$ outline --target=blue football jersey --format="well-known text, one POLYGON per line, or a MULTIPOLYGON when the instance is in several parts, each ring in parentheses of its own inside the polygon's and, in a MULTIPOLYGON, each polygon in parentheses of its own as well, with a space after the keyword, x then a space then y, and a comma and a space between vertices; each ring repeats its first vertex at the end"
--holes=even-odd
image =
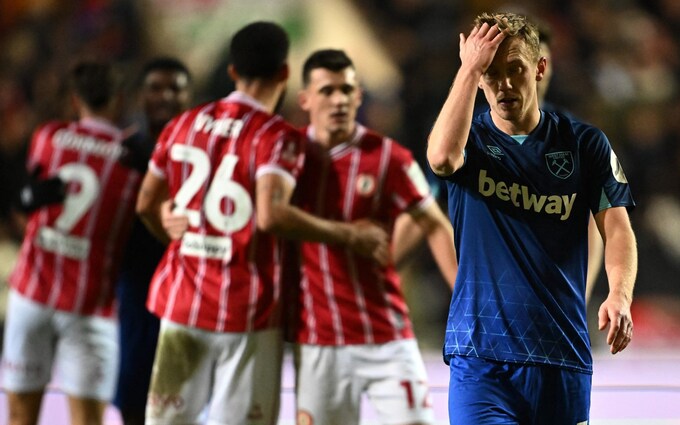
POLYGON ((544 112, 537 128, 520 143, 494 126, 489 111, 474 118, 465 153, 465 165, 447 178, 449 215, 452 223, 459 264, 458 274, 450 306, 444 348, 446 362, 453 355, 473 356, 508 362, 552 365, 592 374, 592 359, 586 319, 585 290, 587 259, 587 230, 590 212, 596 213, 605 208, 621 206, 632 208, 634 204, 626 178, 606 136, 599 129, 554 112, 544 112))

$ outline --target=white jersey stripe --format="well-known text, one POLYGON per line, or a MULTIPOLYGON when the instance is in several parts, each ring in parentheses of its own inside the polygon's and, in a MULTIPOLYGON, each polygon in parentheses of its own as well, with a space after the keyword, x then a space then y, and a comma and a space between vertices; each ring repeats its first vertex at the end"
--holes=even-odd
POLYGON ((249 262, 250 276, 250 283, 247 316, 246 331, 253 331, 254 319, 255 315, 257 306, 259 283, 260 280, 258 270, 255 263, 251 261, 249 262))
POLYGON ((308 340, 310 344, 316 344, 318 340, 318 335, 316 327, 317 321, 314 312, 315 312, 313 298, 310 292, 309 284, 310 285, 308 276, 304 273, 300 283, 303 299, 303 304, 305 309, 308 313, 306 323, 309 334, 309 338, 308 340))
POLYGON ((392 140, 388 138, 383 137, 382 142, 383 146, 378 173, 379 179, 375 192, 372 209, 373 207, 372 215, 375 215, 380 206, 381 199, 383 192, 383 188, 385 183, 385 179, 387 174, 387 169, 392 152, 392 140))
MULTIPOLYGON (((169 250, 167 256, 168 254, 168 261, 165 265, 161 270, 157 270, 158 276, 155 282, 165 282, 171 270, 171 264, 172 264, 177 251, 169 250)), ((151 286, 151 291, 148 297, 148 304, 150 310, 155 310, 158 303, 158 293, 164 283, 157 283, 151 286)))
MULTIPOLYGON (((61 293, 63 280, 63 266, 64 256, 55 256, 54 274, 53 279, 55 284, 52 286, 50 294, 47 300, 47 305, 53 308, 55 307, 59 299, 61 293)), ((63 150, 59 149, 51 156, 49 168, 50 175, 54 175, 56 174, 63 155, 63 150)), ((46 209, 41 212, 41 221, 46 223, 48 219, 48 213, 46 209)), ((41 258, 40 265, 44 265, 45 255, 41 250, 39 257, 41 258)), ((67 129, 71 130, 75 127, 72 122, 67 129)), ((41 270, 41 266, 38 270, 38 275, 41 270)))
POLYGON ((227 315, 227 308, 229 300, 229 296, 231 283, 231 271, 229 267, 222 267, 222 282, 221 289, 219 297, 219 311, 217 319, 216 330, 218 332, 223 332, 225 328, 226 321, 227 315))
MULTIPOLYGON (((274 299, 281 299, 281 293, 282 259, 282 254, 279 243, 277 243, 274 248, 274 257, 276 260, 274 267, 274 278, 273 285, 274 299)), ((275 325, 274 321, 277 317, 270 317, 270 326, 275 325)))
MULTIPOLYGON (((383 187, 385 183, 389 161, 392 154, 392 140, 383 136, 382 141, 383 147, 380 162, 378 176, 379 174, 379 181, 374 195, 373 204, 373 213, 375 214, 381 202, 381 198, 383 195, 383 187)), ((386 294, 383 300, 385 307, 385 313, 390 321, 395 339, 398 339, 401 328, 397 322, 396 313, 393 309, 390 308, 390 300, 386 294)), ((377 277, 376 285, 380 288, 381 293, 387 294, 383 278, 383 276, 379 274, 377 277)))
POLYGON ((351 163, 348 175, 348 181, 346 187, 349 188, 353 188, 350 190, 346 190, 343 205, 343 219, 346 221, 351 221, 351 216, 353 204, 354 188, 356 184, 358 169, 361 159, 361 152, 357 149, 352 149, 351 154, 351 163))
POLYGON ((336 341, 336 344, 340 345, 344 344, 344 336, 342 327, 342 323, 340 319, 340 314, 336 299, 334 292, 334 283, 330 274, 330 268, 327 248, 325 244, 319 244, 319 260, 321 269, 323 273, 323 278, 324 290, 327 299, 336 341))
POLYGON ((357 306, 359 309, 359 313, 362 324, 364 335, 365 343, 370 344, 374 343, 373 331, 366 305, 366 302, 362 288, 358 278, 357 268, 354 259, 354 255, 348 248, 346 252, 348 263, 349 273, 349 277, 355 293, 357 306))
MULTIPOLYGON (((365 340, 369 343, 373 343, 373 333, 369 315, 366 309, 366 301, 361 287, 358 282, 357 272, 352 253, 348 251, 347 253, 349 270, 351 282, 354 288, 354 293, 364 333, 365 340)), ((345 190, 345 198, 343 208, 343 217, 345 221, 351 221, 354 207, 354 200, 355 188, 358 177, 358 171, 362 158, 362 151, 353 145, 351 153, 351 162, 350 169, 348 173, 348 182, 346 187, 352 190, 345 190)))
POLYGON ((176 301, 177 295, 180 289, 183 278, 184 272, 184 267, 180 266, 183 261, 183 256, 180 254, 178 254, 180 265, 175 272, 174 280, 173 280, 171 285, 169 298, 166 304, 165 308, 164 317, 169 316, 173 309, 176 301))

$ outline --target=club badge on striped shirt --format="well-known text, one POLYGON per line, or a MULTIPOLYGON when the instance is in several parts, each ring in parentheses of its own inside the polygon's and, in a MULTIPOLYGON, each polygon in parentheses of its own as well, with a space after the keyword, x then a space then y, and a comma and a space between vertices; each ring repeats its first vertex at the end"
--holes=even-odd
POLYGON ((374 193, 376 185, 374 176, 369 174, 360 174, 357 178, 356 186, 356 190, 358 194, 366 197, 370 196, 374 193))

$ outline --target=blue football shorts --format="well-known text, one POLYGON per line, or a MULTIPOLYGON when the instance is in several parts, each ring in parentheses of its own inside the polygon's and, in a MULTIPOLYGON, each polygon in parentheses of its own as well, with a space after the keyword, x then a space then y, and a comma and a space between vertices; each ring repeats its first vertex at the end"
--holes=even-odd
POLYGON ((592 375, 552 366, 543 366, 498 362, 475 357, 455 356, 450 359, 449 416, 451 425, 482 425, 511 424, 534 425, 587 425, 589 420, 590 400, 592 381, 592 375))

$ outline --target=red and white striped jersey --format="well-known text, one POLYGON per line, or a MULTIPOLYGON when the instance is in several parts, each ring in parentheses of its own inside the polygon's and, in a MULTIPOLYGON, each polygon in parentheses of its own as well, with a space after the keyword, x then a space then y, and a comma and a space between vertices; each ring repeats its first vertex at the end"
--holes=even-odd
POLYGON ((227 97, 195 108, 174 119, 161 134, 150 163, 150 171, 167 180, 170 196, 175 202, 175 211, 185 213, 189 219, 189 228, 181 240, 170 244, 153 277, 147 305, 153 313, 174 322, 217 332, 242 332, 262 329, 280 325, 281 316, 280 243, 276 237, 256 230, 256 179, 266 173, 277 173, 295 184, 304 160, 304 136, 278 116, 269 114, 253 98, 235 91, 227 97))
MULTIPOLYGON (((304 242, 301 245, 301 282, 296 339, 298 343, 328 345, 361 344, 379 343, 413 337, 412 327, 398 276, 393 265, 382 268, 375 263, 352 252, 344 246, 304 242)), ((361 219, 369 219, 382 224, 391 234, 397 216, 405 210, 423 208, 433 200, 423 173, 409 151, 394 141, 358 126, 353 140, 327 150, 317 142, 309 141, 305 166, 295 198, 305 210, 323 218, 348 222, 361 219)), ((312 130, 308 128, 308 135, 311 141, 312 130)))
POLYGON ((50 122, 37 129, 33 136, 28 156, 28 170, 42 168, 40 178, 58 176, 67 183, 67 195, 63 204, 54 204, 37 209, 29 217, 19 259, 10 278, 12 287, 26 297, 54 309, 85 315, 114 316, 114 283, 123 249, 134 215, 134 205, 141 178, 139 173, 121 165, 118 160, 123 150, 121 131, 107 121, 87 118, 76 122, 50 122))

